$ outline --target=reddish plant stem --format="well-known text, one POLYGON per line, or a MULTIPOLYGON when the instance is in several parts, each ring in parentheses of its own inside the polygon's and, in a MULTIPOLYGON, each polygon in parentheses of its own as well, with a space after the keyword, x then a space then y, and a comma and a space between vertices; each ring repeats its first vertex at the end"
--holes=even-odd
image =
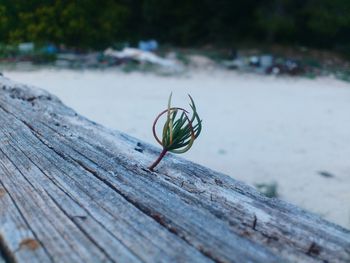
POLYGON ((149 167, 149 170, 154 171, 154 169, 159 163, 163 158, 167 152, 167 149, 163 148, 162 152, 161 153, 154 163, 149 167))

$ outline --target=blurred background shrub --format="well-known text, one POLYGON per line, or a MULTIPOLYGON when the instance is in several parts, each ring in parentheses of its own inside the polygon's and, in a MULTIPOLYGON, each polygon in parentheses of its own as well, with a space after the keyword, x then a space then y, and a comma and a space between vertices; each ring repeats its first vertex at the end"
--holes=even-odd
POLYGON ((28 42, 64 44, 71 47, 88 48, 103 48, 122 41, 132 42, 141 39, 153 38, 163 42, 181 46, 191 46, 208 44, 230 46, 247 42, 251 43, 299 45, 340 50, 346 52, 350 50, 350 1, 346 0, 268 0, 264 1, 252 0, 105 0, 33 0, 29 1, 17 0, 0 0, 0 43, 13 43, 28 42))

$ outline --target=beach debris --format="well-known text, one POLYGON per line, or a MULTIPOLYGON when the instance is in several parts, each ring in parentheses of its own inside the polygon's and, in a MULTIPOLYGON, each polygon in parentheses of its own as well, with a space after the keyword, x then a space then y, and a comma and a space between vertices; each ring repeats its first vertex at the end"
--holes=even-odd
POLYGON ((229 60, 223 61, 223 65, 229 69, 233 69, 248 72, 264 74, 283 75, 290 75, 292 76, 304 74, 305 70, 299 62, 295 60, 287 58, 276 57, 270 54, 264 54, 260 55, 253 55, 249 56, 237 55, 233 60, 229 60))
POLYGON ((143 51, 156 51, 158 49, 159 45, 157 41, 155 40, 150 40, 144 41, 140 40, 138 44, 138 48, 143 51))
POLYGON ((20 53, 29 53, 34 51, 34 43, 30 42, 24 42, 26 43, 21 43, 18 45, 18 49, 20 53))
POLYGON ((57 56, 56 63, 55 61, 56 66, 61 67, 68 67, 73 66, 74 63, 79 60, 79 56, 77 54, 69 53, 65 53, 61 54, 58 54, 57 56))
POLYGON ((104 55, 116 58, 120 60, 133 60, 142 63, 148 62, 149 63, 159 65, 165 67, 177 67, 177 62, 173 60, 167 59, 160 57, 153 53, 148 51, 144 51, 136 48, 131 48, 127 47, 120 51, 115 50, 111 48, 109 48, 104 51, 104 55))
POLYGON ((273 183, 261 183, 255 184, 255 186, 259 191, 261 193, 267 197, 272 198, 278 197, 278 186, 276 182, 271 182, 273 183))
POLYGON ((268 55, 264 55, 260 56, 260 66, 263 68, 268 68, 272 66, 274 62, 274 57, 272 55, 266 54, 268 55))
POLYGON ((43 53, 48 54, 56 54, 58 51, 58 47, 57 49, 56 45, 52 44, 48 44, 44 46, 41 50, 43 53))
POLYGON ((318 171, 318 174, 326 178, 334 178, 335 176, 335 175, 327 171, 318 171))
POLYGON ((155 161, 149 168, 152 172, 168 151, 173 153, 180 154, 187 152, 192 146, 195 140, 200 135, 202 128, 202 121, 199 116, 195 105, 194 101, 190 95, 188 95, 191 101, 190 106, 192 110, 192 118, 189 117, 189 112, 183 108, 175 107, 171 107, 172 92, 169 97, 168 104, 168 108, 160 113, 156 118, 153 124, 152 131, 153 129, 153 134, 156 140, 163 148, 163 149, 159 156, 155 161), (162 140, 157 135, 156 130, 156 126, 159 119, 166 113, 167 118, 165 123, 163 127, 162 140))
POLYGON ((214 68, 216 65, 216 64, 213 60, 206 56, 200 55, 191 55, 187 56, 187 58, 189 60, 189 64, 193 67, 195 68, 206 69, 214 68))
POLYGON ((280 59, 278 62, 278 60, 272 65, 266 69, 266 73, 269 74, 279 75, 281 74, 294 76, 296 75, 300 75, 305 72, 304 71, 304 70, 300 63, 295 60, 289 59, 280 59))
POLYGON ((250 57, 249 58, 249 66, 254 67, 260 67, 260 60, 258 56, 252 56, 250 57))
POLYGON ((58 67, 79 68, 94 68, 101 67, 102 65, 100 59, 101 61, 101 53, 99 52, 92 52, 85 54, 80 54, 72 52, 68 53, 63 53, 57 54, 55 64, 58 67))

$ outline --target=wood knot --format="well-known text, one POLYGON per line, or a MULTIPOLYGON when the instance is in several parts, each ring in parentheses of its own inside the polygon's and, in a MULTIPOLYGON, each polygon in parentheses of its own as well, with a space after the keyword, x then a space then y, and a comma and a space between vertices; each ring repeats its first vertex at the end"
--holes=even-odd
POLYGON ((223 182, 219 179, 215 179, 215 181, 216 185, 221 186, 223 186, 223 182))
POLYGON ((310 256, 317 256, 319 255, 321 251, 321 247, 314 242, 312 242, 312 243, 308 249, 307 253, 306 254, 310 256))
POLYGON ((36 250, 40 246, 39 242, 34 239, 30 238, 26 238, 28 239, 23 239, 20 244, 20 249, 23 248, 29 249, 32 250, 36 250))
POLYGON ((165 221, 164 217, 160 214, 156 213, 158 214, 153 214, 152 216, 154 220, 155 220, 160 224, 164 226, 165 225, 165 221))
POLYGON ((139 141, 134 149, 135 150, 141 153, 143 153, 144 149, 141 143, 139 141))
POLYGON ((5 189, 1 188, 0 189, 0 198, 4 196, 6 193, 5 189))

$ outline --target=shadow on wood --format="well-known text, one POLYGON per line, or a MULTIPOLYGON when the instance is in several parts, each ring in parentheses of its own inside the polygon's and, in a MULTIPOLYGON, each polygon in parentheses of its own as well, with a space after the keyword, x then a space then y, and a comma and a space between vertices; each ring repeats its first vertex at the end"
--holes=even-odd
POLYGON ((350 262, 350 231, 328 222, 317 216, 277 199, 264 197, 252 188, 229 177, 172 155, 167 155, 154 173, 146 168, 159 154, 159 149, 119 132, 109 130, 79 115, 64 105, 55 97, 42 90, 15 83, 0 76, 0 247, 1 251, 0 262, 199 262, 350 262))

